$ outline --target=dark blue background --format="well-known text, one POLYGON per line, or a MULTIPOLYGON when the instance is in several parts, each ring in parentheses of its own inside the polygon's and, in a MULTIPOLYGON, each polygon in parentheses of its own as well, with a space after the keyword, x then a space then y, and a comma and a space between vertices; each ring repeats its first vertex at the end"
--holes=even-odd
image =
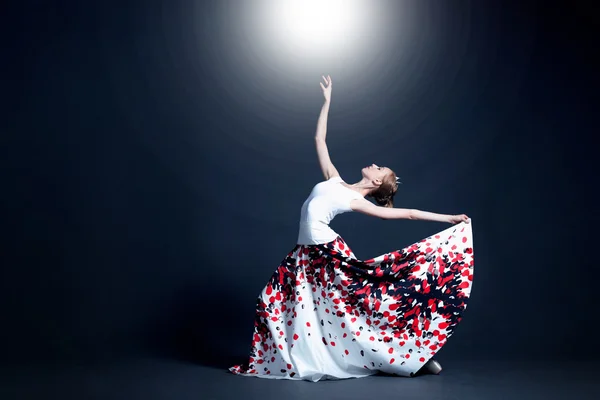
MULTIPOLYGON (((244 11, 235 1, 186 2, 180 1, 60 2, 24 1, 6 8, 2 25, 2 250, 0 288, 0 352, 4 361, 75 360, 142 354, 165 354, 213 362, 244 357, 250 344, 255 298, 283 257, 295 244, 300 207, 314 184, 321 180, 312 139, 322 99, 318 84, 321 73, 331 74, 335 84, 327 139, 333 161, 347 182, 358 181, 362 167, 372 162, 391 166, 403 180, 395 205, 442 213, 465 213, 473 218, 475 275, 471 301, 460 327, 443 352, 464 357, 544 356, 554 359, 593 357, 597 352, 591 327, 597 303, 594 223, 598 222, 596 158, 598 68, 593 34, 594 14, 586 3, 509 2, 381 2, 392 17, 409 4, 417 20, 409 38, 389 18, 386 39, 369 53, 377 57, 367 75, 358 76, 340 61, 312 63, 304 74, 252 59, 252 36, 227 18, 244 11)), ((361 259, 403 247, 447 227, 442 223, 382 220, 347 213, 332 223, 361 259)))

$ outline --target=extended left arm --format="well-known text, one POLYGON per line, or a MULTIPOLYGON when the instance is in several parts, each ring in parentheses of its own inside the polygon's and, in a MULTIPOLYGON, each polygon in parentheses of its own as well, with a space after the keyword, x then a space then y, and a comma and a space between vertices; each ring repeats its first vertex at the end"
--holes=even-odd
POLYGON ((454 224, 461 222, 467 222, 468 224, 469 219, 465 214, 453 215, 439 214, 415 209, 397 208, 390 208, 377 206, 365 199, 353 199, 350 204, 352 210, 357 211, 372 216, 378 217, 382 219, 398 219, 421 220, 443 222, 454 224))

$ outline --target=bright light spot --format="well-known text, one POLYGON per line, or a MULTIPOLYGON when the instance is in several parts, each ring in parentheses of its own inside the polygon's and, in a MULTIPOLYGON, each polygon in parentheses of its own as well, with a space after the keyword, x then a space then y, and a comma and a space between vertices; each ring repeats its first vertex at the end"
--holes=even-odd
POLYGON ((357 24, 357 9, 352 2, 340 0, 282 0, 280 3, 280 15, 282 26, 287 32, 291 38, 310 46, 314 46, 320 43, 329 43, 343 38, 344 33, 348 34, 352 29, 353 22, 357 24))
POLYGON ((272 32, 287 49, 294 51, 302 51, 305 56, 321 54, 333 51, 338 52, 352 48, 356 50, 361 38, 365 33, 373 29, 373 6, 369 7, 369 2, 365 0, 278 0, 269 8, 270 18, 274 28, 272 32))
MULTIPOLYGON (((249 0, 236 2, 239 6, 231 9, 231 16, 221 24, 226 29, 232 25, 242 35, 238 41, 242 46, 241 52, 248 67, 255 65, 260 66, 265 74, 275 71, 302 79, 306 76, 319 76, 327 71, 333 74, 337 71, 358 71, 367 69, 379 62, 382 51, 389 51, 389 40, 396 40, 397 35, 392 34, 400 27, 404 31, 409 24, 410 14, 402 6, 402 12, 398 12, 398 6, 393 7, 389 5, 389 0, 249 0), (237 22, 234 16, 240 17, 237 22)), ((402 43, 398 42, 393 48, 395 52, 401 52, 402 43)))

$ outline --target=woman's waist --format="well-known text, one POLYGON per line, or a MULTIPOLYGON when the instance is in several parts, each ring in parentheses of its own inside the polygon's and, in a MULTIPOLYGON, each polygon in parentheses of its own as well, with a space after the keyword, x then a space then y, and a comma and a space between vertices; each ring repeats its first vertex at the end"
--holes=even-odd
POLYGON ((326 222, 318 220, 301 220, 298 224, 302 227, 329 227, 329 224, 326 222))
POLYGON ((301 221, 299 226, 298 239, 297 243, 305 245, 310 244, 318 244, 327 243, 335 239, 339 235, 325 223, 316 221, 301 221))

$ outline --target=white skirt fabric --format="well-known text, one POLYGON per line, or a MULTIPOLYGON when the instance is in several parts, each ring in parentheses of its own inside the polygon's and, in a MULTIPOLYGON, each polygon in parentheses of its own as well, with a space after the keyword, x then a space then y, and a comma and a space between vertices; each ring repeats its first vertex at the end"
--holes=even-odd
POLYGON ((460 321, 470 295, 473 277, 472 222, 458 224, 403 249, 387 253, 365 261, 358 260, 341 237, 325 244, 313 245, 298 245, 285 257, 257 299, 254 327, 249 357, 245 362, 228 368, 230 372, 239 375, 273 379, 307 380, 311 381, 358 378, 380 373, 411 377, 444 346, 460 321))

